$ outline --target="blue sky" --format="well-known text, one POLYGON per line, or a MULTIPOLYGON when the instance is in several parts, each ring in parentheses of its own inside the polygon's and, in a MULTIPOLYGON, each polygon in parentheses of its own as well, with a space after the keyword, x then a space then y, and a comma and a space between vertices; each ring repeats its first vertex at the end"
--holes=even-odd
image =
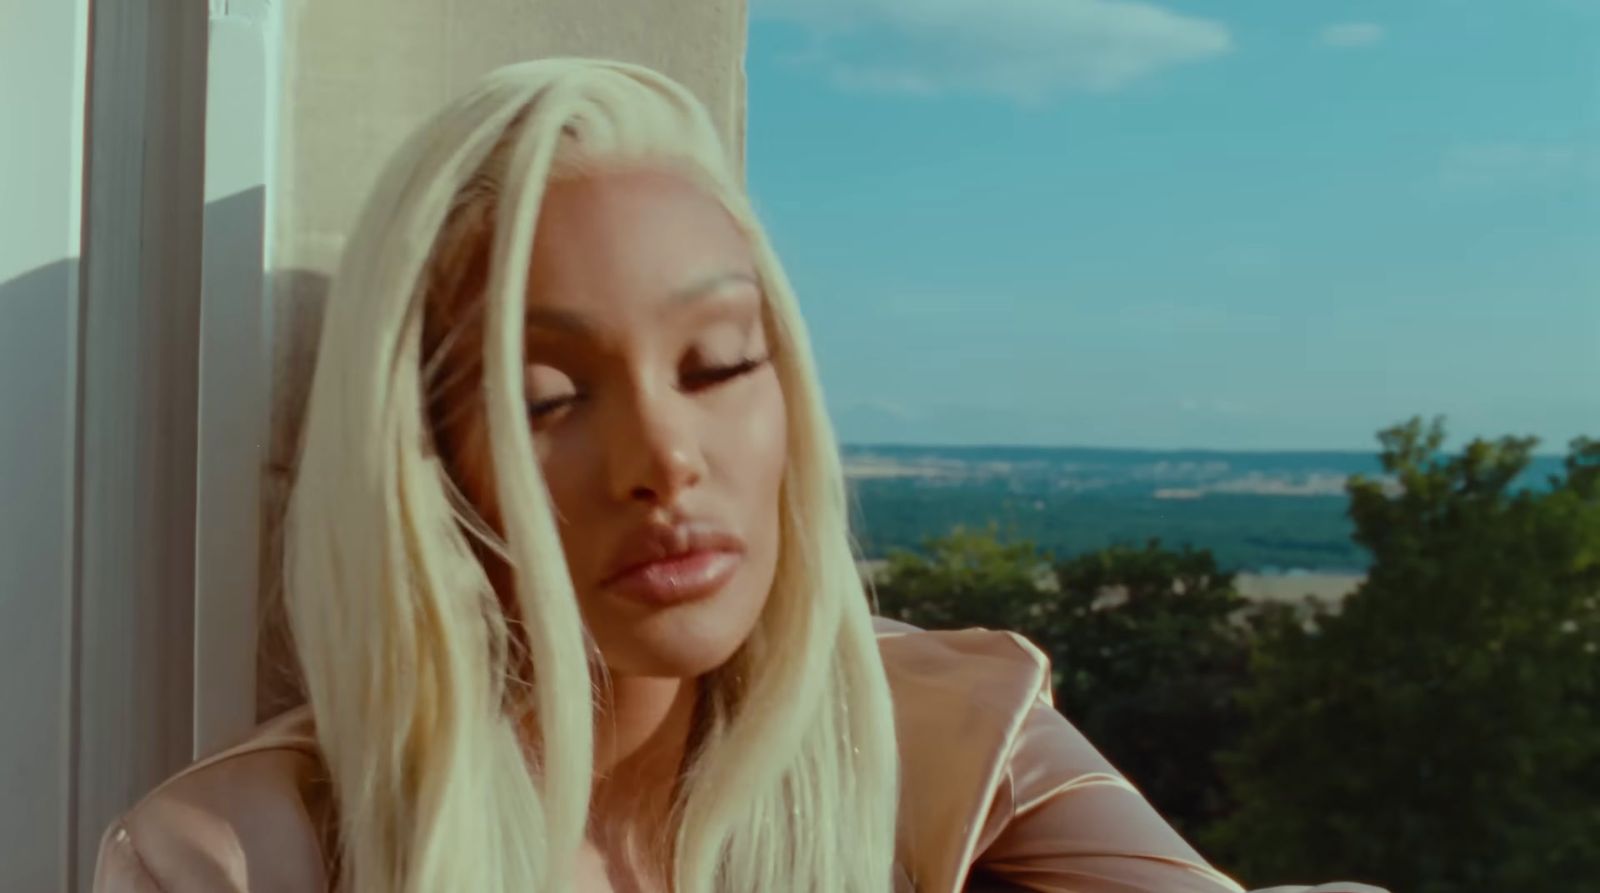
POLYGON ((1098 0, 753 0, 749 54, 749 180, 754 197, 800 294, 841 438, 849 442, 1008 443, 1151 447, 1370 449, 1376 429, 1415 414, 1445 414, 1455 435, 1538 434, 1554 450, 1579 433, 1600 435, 1600 0, 1233 0, 1217 3, 1098 0))

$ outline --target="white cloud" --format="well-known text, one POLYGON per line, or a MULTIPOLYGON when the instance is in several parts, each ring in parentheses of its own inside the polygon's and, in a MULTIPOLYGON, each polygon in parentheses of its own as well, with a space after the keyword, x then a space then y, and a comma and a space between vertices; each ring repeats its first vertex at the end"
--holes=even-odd
POLYGON ((1342 48, 1358 48, 1369 47, 1381 42, 1387 36, 1387 31, 1382 25, 1368 22, 1355 22, 1330 25, 1324 28, 1321 33, 1322 42, 1328 46, 1342 48))
POLYGON ((753 0, 752 11, 756 17, 808 25, 815 39, 812 50, 796 60, 818 68, 843 87, 863 90, 928 94, 963 92, 997 95, 1033 102, 1067 90, 1110 91, 1170 68, 1223 55, 1232 49, 1232 35, 1222 23, 1179 13, 1139 0, 753 0))
POLYGON ((1600 147, 1566 143, 1503 142, 1458 145, 1447 150, 1440 163, 1438 177, 1439 184, 1450 191, 1476 192, 1503 189, 1535 189, 1579 183, 1600 183, 1600 147))

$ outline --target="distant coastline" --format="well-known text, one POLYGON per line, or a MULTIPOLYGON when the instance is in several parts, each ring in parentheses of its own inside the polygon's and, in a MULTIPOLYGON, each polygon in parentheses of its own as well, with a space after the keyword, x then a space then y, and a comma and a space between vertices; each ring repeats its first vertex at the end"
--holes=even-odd
POLYGON ((1266 602, 1298 601, 1310 597, 1319 601, 1338 602, 1356 590, 1365 580, 1364 574, 1312 572, 1290 572, 1277 574, 1240 573, 1235 580, 1240 594, 1253 601, 1266 602))
MULTIPOLYGON (((1376 452, 1302 451, 1128 450, 1076 447, 879 445, 845 445, 843 463, 851 504, 853 531, 863 556, 879 560, 897 550, 915 549, 956 529, 991 529, 1004 540, 1031 542, 1047 555, 1065 557, 1121 544, 1139 546, 1154 540, 1169 548, 1190 547, 1210 551, 1221 567, 1240 573, 1240 589, 1253 598, 1336 597, 1358 585, 1371 559, 1352 538, 1347 487, 1355 477, 1374 481, 1392 491, 1398 487, 1381 466, 1376 452)), ((1559 456, 1536 457, 1519 484, 1536 490, 1562 469, 1559 456)))
MULTIPOLYGON (((1337 603, 1357 589, 1365 580, 1365 575, 1356 573, 1342 573, 1291 571, 1282 573, 1240 573, 1235 576, 1235 585, 1241 595, 1254 602, 1297 602, 1308 599, 1329 603, 1337 603)), ((858 569, 865 578, 881 582, 888 563, 885 559, 864 559, 857 562, 858 569)))

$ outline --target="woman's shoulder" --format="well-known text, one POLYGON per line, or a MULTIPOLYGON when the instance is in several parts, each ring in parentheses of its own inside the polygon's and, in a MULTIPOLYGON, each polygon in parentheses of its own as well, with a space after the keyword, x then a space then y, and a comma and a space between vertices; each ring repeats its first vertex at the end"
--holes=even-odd
POLYGON ((1048 705, 1051 699, 1049 658, 1029 640, 1015 632, 977 628, 957 630, 927 630, 887 618, 872 618, 883 663, 897 704, 913 704, 929 698, 942 701, 961 696, 970 710, 991 715, 985 717, 1007 723, 1016 712, 1025 712, 1041 700, 1048 705))
MULTIPOLYGON (((190 766, 162 784, 110 826, 102 841, 95 893, 181 893, 188 890, 282 891, 325 888, 331 801, 308 710, 301 707, 267 723, 238 744, 190 766)), ((874 626, 893 697, 903 776, 901 847, 919 877, 958 876, 979 840, 984 819, 1029 710, 1049 699, 1049 663, 1038 649, 1017 634, 991 630, 931 631, 877 617, 874 626)))
POLYGON ((954 631, 925 630, 886 618, 873 618, 879 646, 892 695, 901 767, 901 804, 897 846, 904 864, 923 890, 957 890, 976 856, 1006 818, 1003 807, 1018 745, 1031 718, 1046 715, 1053 721, 1064 722, 1051 707, 1049 660, 1035 645, 1016 633, 977 628, 954 631))
POLYGON ((309 711, 303 708, 288 712, 255 730, 243 741, 190 766, 168 779, 112 824, 102 839, 94 889, 98 893, 182 893, 186 891, 297 891, 326 888, 325 835, 329 813, 325 773, 316 747, 309 711))

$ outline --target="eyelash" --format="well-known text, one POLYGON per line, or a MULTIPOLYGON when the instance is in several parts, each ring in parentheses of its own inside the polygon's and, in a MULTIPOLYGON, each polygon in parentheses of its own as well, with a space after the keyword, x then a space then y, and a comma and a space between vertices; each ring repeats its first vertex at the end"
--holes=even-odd
POLYGON ((749 358, 730 365, 699 370, 685 377, 693 387, 711 387, 749 373, 765 364, 767 358, 749 358))
MULTIPOLYGON (((770 361, 770 356, 746 359, 733 364, 698 370, 685 376, 685 387, 690 390, 701 390, 722 384, 752 372, 764 366, 770 361)), ((580 400, 584 395, 580 392, 528 403, 528 414, 537 420, 580 400)))

